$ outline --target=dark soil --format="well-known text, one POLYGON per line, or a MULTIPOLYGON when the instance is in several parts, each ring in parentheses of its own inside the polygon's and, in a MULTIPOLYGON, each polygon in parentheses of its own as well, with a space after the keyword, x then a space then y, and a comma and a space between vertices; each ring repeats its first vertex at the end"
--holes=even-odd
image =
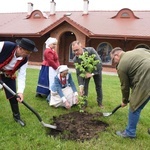
POLYGON ((105 131, 105 130, 108 125, 108 124, 101 121, 100 122, 100 117, 102 117, 102 113, 98 112, 94 114, 91 114, 87 112, 80 112, 76 111, 76 112, 69 113, 67 114, 61 115, 58 117, 53 117, 53 124, 55 124, 59 130, 55 130, 51 129, 48 133, 48 135, 51 135, 55 137, 57 136, 58 137, 61 139, 70 140, 80 141, 89 140, 93 138, 98 138, 100 132, 105 131))

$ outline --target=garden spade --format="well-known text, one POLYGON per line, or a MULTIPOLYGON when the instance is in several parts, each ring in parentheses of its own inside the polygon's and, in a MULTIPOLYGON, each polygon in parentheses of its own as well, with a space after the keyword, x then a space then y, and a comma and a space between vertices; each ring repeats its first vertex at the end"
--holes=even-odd
MULTIPOLYGON (((24 101, 20 102, 23 103, 29 110, 35 114, 38 119, 42 124, 45 128, 46 127, 53 129, 58 130, 60 129, 57 129, 57 126, 44 123, 42 120, 42 119, 38 113, 30 106, 24 101)), ((11 89, 2 81, 0 79, 0 84, 12 94, 17 97, 18 95, 11 89)))
POLYGON ((107 117, 115 113, 121 106, 121 104, 119 105, 111 112, 109 112, 103 113, 103 116, 107 117))

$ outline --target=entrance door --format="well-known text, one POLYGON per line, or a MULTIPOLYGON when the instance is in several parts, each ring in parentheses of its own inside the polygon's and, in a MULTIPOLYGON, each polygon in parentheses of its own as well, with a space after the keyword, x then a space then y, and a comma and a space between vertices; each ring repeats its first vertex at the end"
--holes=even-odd
POLYGON ((59 56, 60 64, 63 65, 61 64, 66 65, 68 65, 68 67, 72 67, 74 66, 72 61, 73 57, 73 54, 71 48, 71 44, 75 39, 76 41, 75 35, 71 32, 66 32, 60 37, 59 52, 59 56))

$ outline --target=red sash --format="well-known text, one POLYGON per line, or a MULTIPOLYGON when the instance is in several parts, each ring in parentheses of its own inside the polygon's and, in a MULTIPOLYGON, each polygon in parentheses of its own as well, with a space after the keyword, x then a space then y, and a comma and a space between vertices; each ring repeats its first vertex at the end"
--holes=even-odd
POLYGON ((62 85, 65 85, 66 83, 66 77, 64 78, 62 78, 61 74, 60 76, 60 80, 62 85))
POLYGON ((12 54, 6 59, 8 60, 5 60, 1 65, 0 63, 0 68, 2 71, 3 73, 4 71, 5 76, 10 78, 15 79, 16 77, 15 73, 18 68, 18 67, 20 64, 24 59, 20 60, 18 60, 13 69, 14 70, 3 70, 2 68, 8 64, 9 64, 9 63, 12 59, 14 56, 14 54, 16 50, 16 47, 12 52, 12 54))
POLYGON ((15 48, 12 52, 12 53, 4 62, 0 64, 0 69, 1 69, 9 63, 12 59, 14 55, 16 49, 15 48))

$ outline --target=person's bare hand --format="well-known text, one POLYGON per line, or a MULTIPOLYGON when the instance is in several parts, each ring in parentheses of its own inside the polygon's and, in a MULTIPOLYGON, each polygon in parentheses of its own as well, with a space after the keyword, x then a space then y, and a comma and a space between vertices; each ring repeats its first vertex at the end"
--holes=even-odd
POLYGON ((78 104, 78 96, 76 96, 75 99, 75 104, 78 104))
POLYGON ((17 99, 18 102, 22 102, 23 100, 23 94, 22 93, 18 93, 17 96, 18 94, 17 99))
POLYGON ((124 107, 128 105, 122 102, 121 105, 121 107, 124 107))
POLYGON ((65 104, 66 109, 70 109, 71 107, 68 101, 66 101, 65 104))
POLYGON ((92 74, 87 72, 85 76, 85 78, 89 78, 93 76, 92 74))
POLYGON ((80 87, 79 90, 80 97, 81 96, 85 95, 84 94, 84 87, 80 87))

